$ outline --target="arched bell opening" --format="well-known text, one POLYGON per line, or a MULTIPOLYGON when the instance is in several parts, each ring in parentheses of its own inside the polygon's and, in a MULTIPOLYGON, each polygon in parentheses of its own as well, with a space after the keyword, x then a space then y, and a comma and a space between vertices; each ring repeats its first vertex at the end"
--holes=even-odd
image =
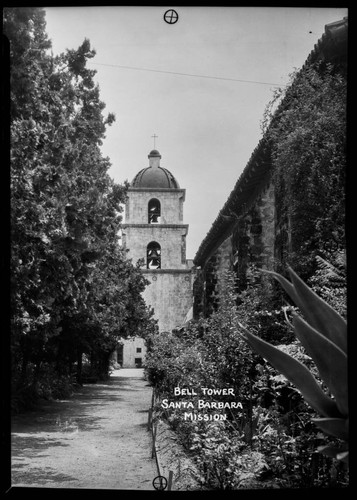
POLYGON ((160 222, 161 210, 161 205, 159 200, 155 198, 154 198, 149 201, 148 206, 148 223, 151 224, 156 224, 160 222))
POLYGON ((153 241, 148 244, 147 249, 147 269, 160 269, 161 267, 161 248, 158 242, 153 241))

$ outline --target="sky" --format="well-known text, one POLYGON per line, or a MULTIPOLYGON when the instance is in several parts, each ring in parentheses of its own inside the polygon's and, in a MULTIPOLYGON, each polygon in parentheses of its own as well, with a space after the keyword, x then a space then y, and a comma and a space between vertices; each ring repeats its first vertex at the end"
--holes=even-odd
POLYGON ((46 7, 47 34, 52 41, 54 55, 77 47, 87 38, 97 53, 87 66, 97 71, 95 79, 99 86, 101 99, 106 105, 104 113, 115 113, 116 121, 107 131, 102 150, 104 156, 109 157, 111 164, 109 175, 118 183, 131 182, 138 171, 149 165, 148 154, 153 148, 158 149, 161 155, 161 166, 168 169, 186 191, 183 222, 189 225, 187 240, 187 259, 193 259, 262 136, 261 123, 264 111, 276 89, 289 84, 289 76, 295 69, 300 69, 322 35, 326 24, 339 20, 348 15, 347 8, 286 7, 209 7, 120 6, 116 7, 46 7), (174 24, 165 23, 164 14, 168 9, 175 9, 179 20, 174 24))

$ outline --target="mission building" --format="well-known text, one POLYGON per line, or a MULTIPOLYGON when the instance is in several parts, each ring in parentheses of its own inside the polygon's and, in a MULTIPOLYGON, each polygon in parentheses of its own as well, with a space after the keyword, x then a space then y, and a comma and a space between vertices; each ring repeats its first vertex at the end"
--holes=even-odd
MULTIPOLYGON (((176 327, 182 326, 192 311, 193 262, 186 259, 186 238, 188 231, 188 225, 183 223, 183 207, 185 199, 185 189, 180 188, 179 183, 170 171, 160 165, 161 155, 155 148, 148 156, 149 165, 138 172, 131 183, 127 193, 127 200, 125 210, 125 220, 122 233, 122 244, 127 250, 127 257, 135 264, 139 259, 143 259, 144 264, 142 270, 145 277, 150 283, 146 288, 143 294, 146 304, 154 309, 154 318, 158 320, 158 327, 160 332, 170 332, 176 327)), ((143 339, 136 337, 131 339, 124 340, 122 349, 118 350, 118 362, 124 367, 130 367, 141 366, 145 356, 145 344, 143 339)))

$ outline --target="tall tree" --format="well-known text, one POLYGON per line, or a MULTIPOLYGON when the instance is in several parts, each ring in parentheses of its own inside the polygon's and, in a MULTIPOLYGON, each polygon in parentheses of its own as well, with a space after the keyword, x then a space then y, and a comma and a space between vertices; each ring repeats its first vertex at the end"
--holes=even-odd
POLYGON ((110 160, 102 156, 100 148, 106 128, 116 120, 113 114, 103 115, 105 105, 100 99, 99 87, 94 82, 95 71, 86 67, 87 61, 96 55, 87 38, 77 50, 68 50, 55 58, 51 53, 51 44, 45 30, 45 12, 40 8, 5 8, 4 13, 4 32, 10 41, 11 83, 11 274, 12 345, 15 372, 22 366, 21 371, 24 378, 28 375, 28 368, 39 371, 42 363, 55 363, 60 371, 69 371, 72 363, 84 352, 106 352, 118 338, 132 333, 134 316, 136 329, 151 324, 141 293, 146 283, 143 277, 118 248, 118 233, 120 229, 122 206, 125 200, 126 185, 118 185, 109 177, 110 160))

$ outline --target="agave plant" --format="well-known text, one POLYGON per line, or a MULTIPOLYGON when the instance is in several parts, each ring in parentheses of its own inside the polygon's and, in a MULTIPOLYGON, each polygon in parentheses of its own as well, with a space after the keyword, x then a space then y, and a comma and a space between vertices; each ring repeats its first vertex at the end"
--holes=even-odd
POLYGON ((317 427, 327 434, 338 438, 343 441, 340 447, 326 446, 319 447, 318 451, 342 461, 348 463, 348 381, 347 358, 347 323, 338 313, 312 290, 305 283, 293 270, 289 268, 291 282, 275 272, 266 271, 276 278, 302 313, 304 318, 297 314, 293 313, 293 325, 296 336, 304 347, 315 363, 321 379, 329 391, 324 390, 307 367, 297 360, 272 345, 249 332, 243 325, 239 324, 242 337, 254 350, 269 362, 291 382, 300 391, 306 402, 322 417, 313 419, 317 427))

